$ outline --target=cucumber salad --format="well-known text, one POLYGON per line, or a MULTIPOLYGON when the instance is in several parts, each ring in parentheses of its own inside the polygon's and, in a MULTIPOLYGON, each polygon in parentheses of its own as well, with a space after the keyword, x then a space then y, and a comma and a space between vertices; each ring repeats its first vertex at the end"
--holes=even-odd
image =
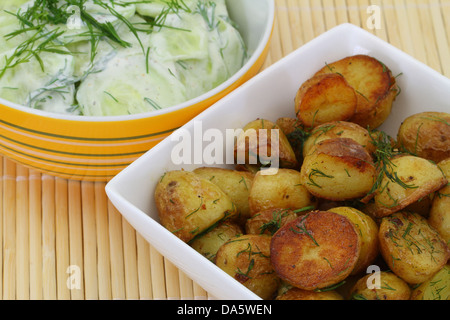
POLYGON ((87 116, 109 116, 135 114, 153 111, 173 106, 199 96, 226 81, 243 66, 247 58, 247 49, 236 26, 230 19, 224 0, 1 0, 0 8, 0 98, 31 108, 57 113, 87 116))

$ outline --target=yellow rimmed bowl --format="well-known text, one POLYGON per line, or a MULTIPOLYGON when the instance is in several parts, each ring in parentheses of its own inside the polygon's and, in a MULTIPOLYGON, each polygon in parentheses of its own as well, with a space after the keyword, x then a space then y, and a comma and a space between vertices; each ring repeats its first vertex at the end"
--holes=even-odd
POLYGON ((231 18, 236 22, 248 48, 250 57, 246 63, 236 74, 216 88, 196 98, 175 106, 152 112, 134 115, 120 116, 96 117, 75 116, 55 114, 25 107, 0 99, 0 154, 25 166, 55 176, 67 179, 93 181, 108 181, 126 167, 177 129, 258 73, 266 58, 274 24, 274 0, 226 0, 231 18))

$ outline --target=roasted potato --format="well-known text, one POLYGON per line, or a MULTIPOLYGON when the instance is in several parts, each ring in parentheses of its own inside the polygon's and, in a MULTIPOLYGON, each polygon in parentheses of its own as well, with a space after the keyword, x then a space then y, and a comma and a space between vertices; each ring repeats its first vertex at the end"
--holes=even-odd
POLYGON ((282 294, 276 297, 276 300, 345 300, 342 296, 334 290, 322 291, 318 291, 304 290, 297 288, 293 287, 282 294))
POLYGON ((342 215, 348 218, 354 225, 360 238, 361 246, 360 254, 357 262, 351 274, 354 275, 358 274, 366 270, 368 266, 372 263, 379 254, 378 235, 378 227, 375 221, 370 217, 357 209, 350 207, 338 207, 327 210, 342 215))
POLYGON ((359 279, 351 291, 351 295, 350 299, 355 300, 409 300, 411 296, 411 290, 408 284, 392 272, 382 271, 369 274, 359 279))
POLYGON ((221 168, 211 167, 200 167, 192 171, 204 179, 205 179, 210 181, 220 187, 231 199, 236 206, 238 211, 238 218, 240 221, 244 221, 250 217, 250 213, 248 201, 248 198, 254 176, 252 173, 221 168))
POLYGON ((362 146, 353 140, 348 138, 334 138, 321 141, 315 146, 314 151, 305 156, 301 170, 301 182, 306 187, 309 192, 317 197, 337 201, 342 201, 364 197, 371 190, 375 180, 376 172, 371 156, 367 152, 362 146))
POLYGON ((311 195, 301 182, 300 175, 298 171, 291 169, 279 169, 277 173, 272 175, 266 175, 261 172, 257 173, 254 178, 249 197, 250 214, 253 216, 264 210, 276 208, 293 209, 291 210, 301 209, 306 207, 315 206, 316 202, 315 198, 311 195))
POLYGON ((415 114, 405 119, 398 130, 397 141, 400 147, 410 153, 437 163, 450 157, 450 113, 438 112, 423 112, 421 113, 415 114))
POLYGON ((193 239, 190 243, 191 247, 206 257, 206 258, 214 263, 216 254, 220 247, 231 238, 244 234, 244 232, 240 225, 234 222, 226 221, 218 224, 217 226, 193 239))
POLYGON ((405 281, 410 284, 418 284, 427 280, 444 266, 447 262, 450 256, 450 250, 437 231, 428 224, 425 218, 417 214, 404 212, 397 212, 382 219, 379 229, 379 234, 380 250, 383 257, 389 267, 394 273, 405 281))
POLYGON ((278 119, 277 119, 276 123, 281 129, 287 138, 293 150, 297 160, 299 164, 298 168, 299 168, 303 159, 303 146, 304 142, 309 134, 309 129, 304 126, 297 118, 283 117, 278 119))
POLYGON ((374 195, 374 202, 367 206, 367 213, 380 218, 401 210, 419 200, 438 190, 447 184, 446 178, 438 166, 425 159, 419 157, 408 155, 398 155, 389 161, 389 167, 386 167, 381 180, 374 195))
POLYGON ((276 294, 280 281, 273 269, 270 262, 270 248, 271 236, 265 235, 243 235, 231 239, 221 246, 216 255, 216 265, 257 295, 263 299, 272 299, 276 294))
POLYGON ((234 217, 237 213, 236 207, 229 196, 216 185, 209 181, 200 177, 192 172, 179 170, 171 171, 165 173, 158 182, 155 191, 155 199, 160 221, 162 225, 177 236, 183 241, 188 242, 198 235, 207 230, 215 224, 226 219, 234 217))
POLYGON ((442 161, 437 165, 443 172, 449 182, 442 188, 435 192, 435 195, 430 208, 428 219, 429 224, 437 230, 446 243, 450 246, 450 158, 442 161))
POLYGON ((338 74, 344 77, 350 86, 354 89, 357 94, 357 105, 355 115, 348 121, 356 123, 365 128, 369 127, 372 129, 379 127, 387 118, 391 112, 393 103, 399 92, 395 78, 389 68, 384 64, 375 58, 365 55, 354 55, 328 64, 318 71, 315 75, 319 75, 333 73, 338 74))
POLYGON ((295 154, 286 136, 277 124, 267 119, 257 119, 247 124, 237 138, 234 150, 235 159, 236 163, 241 165, 245 164, 258 167, 265 167, 275 161, 278 162, 278 166, 284 168, 296 168, 298 164, 295 154))
POLYGON ((282 227, 273 235, 271 243, 271 261, 274 269, 280 278, 295 287, 306 290, 322 289, 339 283, 350 275, 356 265, 361 249, 361 241, 353 224, 347 217, 328 211, 314 211, 301 216, 295 220, 288 223, 282 227))
POLYGON ((295 211, 287 209, 276 208, 264 210, 256 214, 251 218, 246 221, 245 230, 247 234, 267 234, 272 235, 281 227, 285 224, 291 221, 296 219, 298 215, 295 211))
POLYGON ((445 265, 442 269, 435 274, 429 279, 422 283, 414 289, 412 293, 411 300, 450 300, 450 265, 445 265))
POLYGON ((353 117, 355 113, 357 104, 357 95, 355 91, 347 82, 344 77, 336 73, 328 73, 314 76, 303 83, 297 92, 295 99, 295 109, 298 119, 307 127, 314 127, 321 124, 333 121, 344 121, 353 117))
POLYGON ((367 151, 369 155, 372 155, 375 150, 375 145, 372 143, 373 139, 368 130, 355 123, 343 121, 334 121, 317 126, 311 131, 311 135, 306 139, 303 145, 303 156, 307 155, 313 152, 313 147, 324 140, 338 138, 347 138, 352 139, 363 147, 367 151))

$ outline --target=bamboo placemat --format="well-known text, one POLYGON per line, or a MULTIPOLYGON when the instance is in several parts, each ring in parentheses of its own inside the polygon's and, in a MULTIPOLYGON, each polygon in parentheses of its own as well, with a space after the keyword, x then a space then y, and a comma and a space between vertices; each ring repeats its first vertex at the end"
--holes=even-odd
MULTIPOLYGON (((210 299, 209 294, 175 267, 146 242, 122 217, 108 200, 104 191, 105 183, 71 181, 60 179, 18 165, 0 155, 0 237, 2 241, 0 271, 0 299, 28 300, 57 299, 210 299)), ((339 24, 349 22, 367 30, 418 59, 444 75, 450 78, 450 0, 276 0, 276 23, 268 57, 263 68, 267 67, 315 37, 339 24), (372 29, 373 21, 371 17, 378 12, 381 19, 378 28, 372 29)))

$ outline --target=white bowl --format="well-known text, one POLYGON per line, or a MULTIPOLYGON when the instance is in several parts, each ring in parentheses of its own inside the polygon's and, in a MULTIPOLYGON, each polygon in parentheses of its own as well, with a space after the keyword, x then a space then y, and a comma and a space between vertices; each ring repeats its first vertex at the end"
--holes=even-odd
MULTIPOLYGON (((365 54, 370 55, 384 62, 392 71, 394 75, 398 75, 397 80, 402 92, 395 102, 392 114, 380 129, 395 137, 400 124, 408 116, 421 111, 435 111, 448 112, 450 108, 450 80, 396 48, 358 27, 348 24, 343 24, 323 34, 295 51, 268 68, 185 125, 182 129, 194 134, 194 122, 201 121, 203 129, 216 128, 221 130, 242 128, 247 122, 260 118, 275 120, 282 116, 294 116, 294 96, 301 84, 326 64, 354 54, 365 54)), ((166 171, 183 169, 190 170, 203 164, 176 166, 171 159, 171 151, 178 141, 174 141, 169 137, 141 157, 109 182, 106 187, 106 191, 111 201, 135 229, 161 253, 217 299, 259 299, 259 298, 160 225, 153 195, 156 182, 166 171)))

